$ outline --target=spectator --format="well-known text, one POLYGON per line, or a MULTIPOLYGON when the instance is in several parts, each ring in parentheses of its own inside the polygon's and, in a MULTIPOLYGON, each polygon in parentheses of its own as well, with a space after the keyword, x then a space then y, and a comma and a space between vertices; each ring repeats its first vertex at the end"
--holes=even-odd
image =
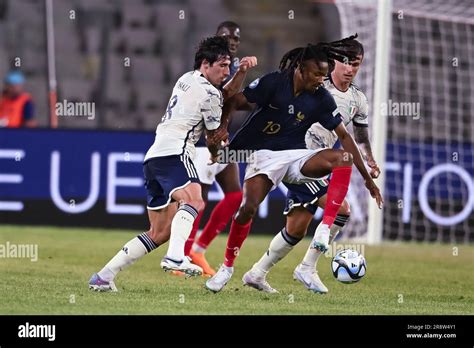
POLYGON ((4 80, 5 86, 0 99, 0 127, 18 128, 23 127, 37 127, 37 122, 34 117, 34 106, 31 95, 25 92, 24 91, 25 76, 19 71, 11 71, 6 76, 4 80))

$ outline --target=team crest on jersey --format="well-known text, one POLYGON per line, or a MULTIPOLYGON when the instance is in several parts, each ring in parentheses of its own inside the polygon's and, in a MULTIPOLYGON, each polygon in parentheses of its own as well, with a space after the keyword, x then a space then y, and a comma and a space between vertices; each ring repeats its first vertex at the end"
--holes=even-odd
POLYGON ((352 101, 351 100, 349 110, 349 114, 351 118, 354 117, 357 111, 357 106, 356 102, 352 101))
POLYGON ((295 124, 302 122, 304 120, 305 116, 301 111, 299 111, 296 116, 296 120, 295 124))
POLYGON ((249 88, 254 89, 259 83, 260 78, 257 78, 257 79, 250 83, 249 88))

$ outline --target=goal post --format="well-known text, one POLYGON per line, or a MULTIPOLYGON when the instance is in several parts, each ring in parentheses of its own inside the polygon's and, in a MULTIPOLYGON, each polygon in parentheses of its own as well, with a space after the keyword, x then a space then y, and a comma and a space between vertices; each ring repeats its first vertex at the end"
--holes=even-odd
POLYGON ((439 0, 333 0, 339 12, 342 38, 357 32, 365 50, 364 59, 355 82, 366 95, 369 102, 369 129, 374 156, 382 170, 381 177, 375 181, 383 191, 385 202, 383 211, 378 210, 368 194, 362 178, 357 171, 353 172, 347 199, 351 207, 351 220, 344 230, 345 237, 375 245, 383 240, 462 243, 474 243, 474 177, 474 101, 473 94, 474 78, 472 58, 474 54, 474 8, 469 0, 450 2, 439 0))
MULTIPOLYGON (((373 105, 371 115, 372 129, 373 129, 371 142, 374 158, 383 163, 386 156, 387 132, 387 116, 382 113, 381 104, 388 102, 389 86, 390 52, 392 21, 392 0, 378 1, 377 12, 376 43, 373 105)), ((369 199, 368 206, 368 219, 367 244, 378 244, 382 241, 383 209, 379 209, 376 203, 373 199, 369 199)), ((383 165, 379 178, 375 181, 384 196, 385 178, 385 169, 383 165)))

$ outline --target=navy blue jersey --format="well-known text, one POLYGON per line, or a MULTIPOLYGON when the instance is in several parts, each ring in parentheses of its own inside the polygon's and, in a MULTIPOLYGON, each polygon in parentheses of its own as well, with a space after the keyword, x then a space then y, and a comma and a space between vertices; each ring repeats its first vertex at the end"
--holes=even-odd
POLYGON ((329 130, 333 130, 343 121, 333 97, 325 88, 319 87, 314 94, 305 91, 294 97, 292 74, 277 71, 266 75, 252 82, 243 92, 248 102, 257 104, 257 108, 251 113, 231 141, 230 148, 234 150, 245 149, 256 150, 265 149, 277 151, 279 150, 300 149, 306 148, 305 137, 306 132, 314 122, 318 122, 329 130))

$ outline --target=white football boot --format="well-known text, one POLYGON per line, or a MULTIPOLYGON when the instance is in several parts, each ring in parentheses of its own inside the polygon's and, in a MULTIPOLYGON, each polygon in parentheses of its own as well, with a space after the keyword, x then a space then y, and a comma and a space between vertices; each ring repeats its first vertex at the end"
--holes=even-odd
POLYGON ((160 264, 161 268, 165 270, 165 272, 172 271, 179 271, 185 273, 186 277, 196 276, 200 276, 203 272, 202 268, 192 263, 191 262, 190 258, 186 256, 183 260, 179 261, 174 260, 169 258, 166 255, 162 260, 160 264))
POLYGON ((295 269, 293 275, 294 280, 301 282, 306 288, 316 293, 324 294, 328 292, 328 288, 322 283, 316 270, 312 269, 306 270, 300 263, 295 269))
POLYGON ((230 280, 232 276, 234 271, 233 267, 228 267, 222 264, 216 274, 206 281, 205 286, 207 289, 211 291, 216 293, 222 290, 225 286, 230 280))
POLYGON ((88 283, 89 289, 100 292, 117 292, 118 290, 114 282, 112 281, 106 281, 101 278, 100 277, 97 273, 94 273, 88 283))
POLYGON ((251 270, 245 273, 242 279, 244 286, 249 286, 258 290, 261 291, 268 293, 278 293, 278 290, 274 289, 270 285, 266 280, 266 276, 264 273, 256 271, 252 268, 251 270))

